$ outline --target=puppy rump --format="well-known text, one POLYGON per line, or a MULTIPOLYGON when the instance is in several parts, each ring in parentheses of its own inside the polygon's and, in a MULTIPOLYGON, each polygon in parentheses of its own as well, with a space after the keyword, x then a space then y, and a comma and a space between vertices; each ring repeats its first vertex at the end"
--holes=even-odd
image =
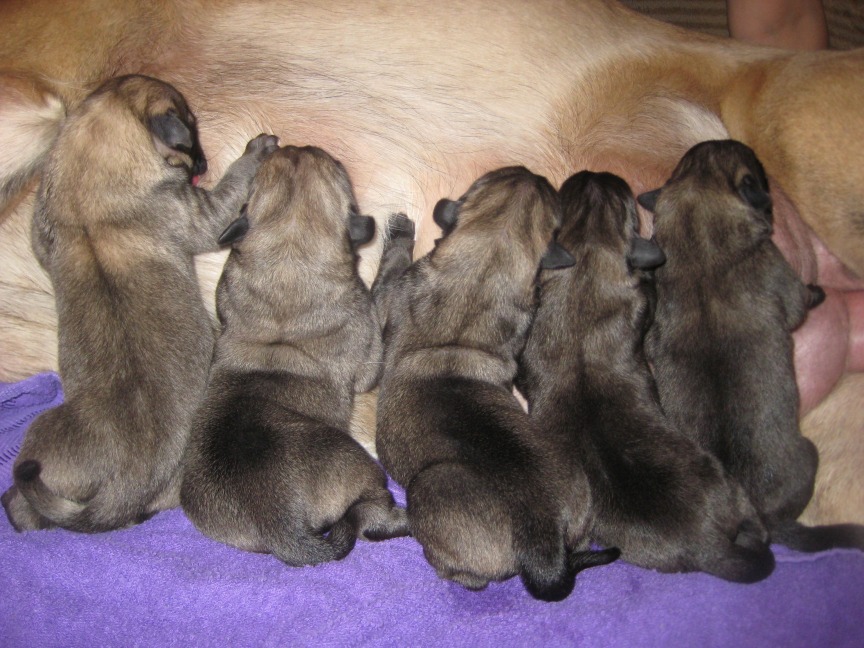
POLYGON ((217 290, 217 309, 222 325, 204 401, 196 417, 186 455, 180 503, 197 528, 210 537, 245 550, 268 552, 292 567, 341 559, 352 550, 357 539, 380 540, 408 534, 406 511, 395 506, 382 470, 348 432, 355 394, 375 387, 380 371, 381 333, 370 293, 358 275, 356 247, 368 242, 374 234, 373 219, 359 214, 345 168, 324 151, 314 147, 285 146, 260 167, 243 214, 224 231, 219 241, 233 247, 217 290))

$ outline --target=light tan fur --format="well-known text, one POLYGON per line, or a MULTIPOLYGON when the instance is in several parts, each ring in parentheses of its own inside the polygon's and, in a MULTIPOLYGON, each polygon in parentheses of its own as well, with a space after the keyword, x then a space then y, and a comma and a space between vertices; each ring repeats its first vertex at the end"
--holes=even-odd
MULTIPOLYGON (((795 54, 711 38, 663 25, 604 0, 467 0, 458 4, 409 1, 394 3, 360 0, 348 7, 333 0, 230 0, 207 2, 89 0, 72 5, 56 0, 18 0, 1 8, 0 70, 14 70, 73 106, 100 80, 117 73, 139 71, 161 76, 181 87, 199 111, 203 147, 212 153, 211 168, 217 177, 250 136, 267 129, 293 141, 321 145, 343 161, 354 179, 358 198, 378 220, 395 211, 405 211, 418 225, 417 254, 428 252, 439 232, 431 220, 432 206, 441 195, 460 195, 475 177, 497 166, 523 163, 557 183, 581 168, 618 172, 638 192, 660 185, 683 153, 697 141, 732 136, 754 147, 776 186, 791 195, 806 222, 851 269, 864 277, 862 116, 864 51, 795 54)), ((27 201, 0 215, 0 325, 6 333, 0 340, 0 379, 13 380, 56 365, 56 338, 48 286, 27 248, 27 201)), ((205 294, 210 301, 224 256, 198 265, 205 294)), ((360 273, 368 281, 374 275, 380 244, 365 249, 360 273)), ((14 122, 0 121, 0 143, 16 139, 14 122)), ((864 511, 837 504, 846 518, 864 520, 864 511)), ((0 80, 0 116, 10 100, 5 80, 0 80)), ((833 438, 862 432, 861 426, 835 432, 833 438)), ((29 105, 38 112, 45 100, 34 95, 29 105)), ((10 172, 0 166, 0 185, 10 172)), ((857 473, 847 478, 862 487, 857 473)))
POLYGON ((196 406, 202 395, 213 350, 214 327, 201 302, 193 262, 194 254, 216 247, 217 234, 239 210, 262 157, 275 148, 276 137, 262 136, 253 140, 211 193, 190 185, 192 174, 207 167, 199 145, 194 117, 177 89, 154 78, 128 75, 106 82, 66 117, 45 159, 32 225, 32 250, 51 279, 59 318, 59 366, 64 388, 64 404, 41 414, 28 429, 13 471, 15 484, 2 495, 2 503, 11 523, 19 532, 57 526, 81 532, 105 531, 130 525, 179 503, 180 461, 196 406))

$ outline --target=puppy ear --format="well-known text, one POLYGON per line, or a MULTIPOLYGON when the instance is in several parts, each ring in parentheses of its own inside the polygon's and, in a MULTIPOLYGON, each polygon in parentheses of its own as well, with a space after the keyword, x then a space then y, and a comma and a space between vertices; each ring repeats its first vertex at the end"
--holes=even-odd
POLYGON ((179 161, 185 163, 188 158, 191 175, 196 176, 203 175, 207 169, 207 162, 202 149, 191 127, 182 121, 175 112, 169 110, 167 113, 150 117, 149 122, 149 128, 154 140, 154 144, 158 153, 175 167, 179 161))
POLYGON ((375 233, 375 222, 373 217, 360 215, 352 212, 349 217, 349 221, 348 225, 350 242, 355 246, 362 245, 371 241, 375 233))
POLYGON ((738 189, 739 193, 744 200, 754 208, 760 211, 766 211, 771 207, 772 203, 771 197, 763 188, 753 175, 747 174, 742 178, 741 183, 738 189))
POLYGON ((190 128, 175 114, 169 111, 168 113, 152 116, 149 121, 149 128, 154 137, 172 153, 181 152, 188 154, 191 152, 194 143, 194 139, 190 128))
POLYGON ((826 294, 824 290, 821 286, 814 284, 806 284, 808 298, 806 307, 811 310, 824 302, 826 298, 826 294))
POLYGON ((564 248, 554 240, 549 245, 541 260, 541 268, 546 270, 557 269, 561 269, 573 266, 576 262, 575 258, 564 248))
POLYGON ((248 231, 250 226, 246 212, 246 204, 241 210, 241 216, 226 227, 218 239, 218 245, 223 246, 233 244, 243 239, 248 231))
POLYGON ((441 199, 436 204, 433 211, 433 220, 443 231, 445 236, 450 233, 457 223, 459 211, 464 203, 462 200, 456 201, 448 199, 441 199))
POLYGON ((637 197, 637 201, 641 206, 649 211, 655 212, 656 202, 662 189, 661 187, 652 191, 642 193, 637 197))
POLYGON ((666 261, 666 256, 662 249, 654 239, 645 239, 637 235, 633 240, 627 259, 630 268, 646 270, 652 270, 663 265, 666 261))

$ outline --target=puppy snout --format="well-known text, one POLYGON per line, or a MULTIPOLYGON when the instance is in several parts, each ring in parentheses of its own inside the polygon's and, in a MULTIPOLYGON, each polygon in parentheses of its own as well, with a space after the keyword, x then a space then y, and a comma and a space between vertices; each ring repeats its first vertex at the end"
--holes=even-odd
POLYGON ((206 159, 202 156, 199 156, 194 162, 191 173, 193 177, 198 176, 202 176, 207 172, 208 168, 208 164, 206 159))

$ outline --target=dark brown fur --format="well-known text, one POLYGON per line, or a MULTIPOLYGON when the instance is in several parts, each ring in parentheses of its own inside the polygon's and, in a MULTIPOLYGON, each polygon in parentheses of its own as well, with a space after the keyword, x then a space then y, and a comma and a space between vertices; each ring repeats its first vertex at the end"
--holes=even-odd
POLYGON ((639 238, 635 199, 625 181, 613 175, 584 172, 570 178, 562 187, 563 225, 557 240, 576 257, 575 267, 541 273, 540 303, 522 359, 519 386, 529 400, 531 416, 569 464, 573 479, 582 482, 587 474, 592 501, 590 535, 596 543, 621 547, 623 559, 661 571, 705 571, 732 581, 752 582, 770 575, 774 565, 767 532, 740 485, 726 477, 718 461, 673 427, 663 414, 643 350, 643 338, 653 315, 654 290, 652 272, 664 259, 655 243, 639 238))
MULTIPOLYGON (((519 574, 532 595, 547 600, 560 600, 571 592, 578 569, 615 560, 616 552, 593 554, 586 550, 584 505, 569 510, 559 497, 560 465, 532 429, 532 423, 511 392, 518 354, 522 348, 535 305, 535 277, 560 220, 556 193, 546 180, 518 166, 489 173, 473 184, 460 201, 438 203, 435 219, 449 232, 430 254, 405 271, 390 290, 385 333, 385 370, 379 393, 377 447, 384 466, 407 490, 410 529, 439 575, 474 589, 519 574)), ((391 244, 381 266, 395 279, 388 252, 405 259, 404 252, 391 244)), ((388 293, 379 283, 375 292, 388 293)))
POLYGON ((203 390, 212 351, 213 331, 198 290, 192 255, 215 249, 218 232, 237 214, 259 162, 276 145, 273 136, 256 137, 211 193, 192 186, 190 178, 206 169, 194 117, 175 88, 148 77, 132 76, 108 81, 68 116, 46 161, 33 222, 33 248, 53 281, 59 320, 59 356, 66 403, 40 416, 30 428, 14 468, 15 484, 3 497, 3 504, 16 530, 58 527, 92 533, 130 525, 178 504, 179 466, 192 417, 203 390))
POLYGON ((353 192, 345 169, 321 149, 285 147, 271 157, 256 176, 245 216, 227 229, 221 240, 234 243, 217 291, 217 308, 222 327, 204 403, 195 422, 188 448, 181 500, 185 512, 203 534, 246 550, 272 553, 287 564, 297 566, 339 559, 351 551, 358 536, 376 540, 408 534, 405 511, 395 507, 382 470, 347 432, 355 393, 372 389, 380 373, 382 346, 379 326, 369 291, 358 276, 354 245, 367 242, 375 232, 372 219, 357 215, 353 192))
POLYGON ((668 254, 669 262, 656 272, 658 297, 656 321, 646 339, 646 350, 654 368, 662 405, 673 423, 720 459, 727 471, 743 485, 776 540, 800 549, 820 549, 835 545, 864 547, 864 528, 846 524, 809 530, 795 523, 812 495, 818 458, 815 446, 800 434, 798 423, 799 398, 795 380, 791 332, 803 322, 808 309, 820 304, 825 295, 818 287, 804 285, 771 240, 772 214, 766 174, 752 150, 737 141, 708 141, 694 146, 681 160, 667 183, 659 190, 640 197, 640 202, 655 211, 655 235, 668 254))

